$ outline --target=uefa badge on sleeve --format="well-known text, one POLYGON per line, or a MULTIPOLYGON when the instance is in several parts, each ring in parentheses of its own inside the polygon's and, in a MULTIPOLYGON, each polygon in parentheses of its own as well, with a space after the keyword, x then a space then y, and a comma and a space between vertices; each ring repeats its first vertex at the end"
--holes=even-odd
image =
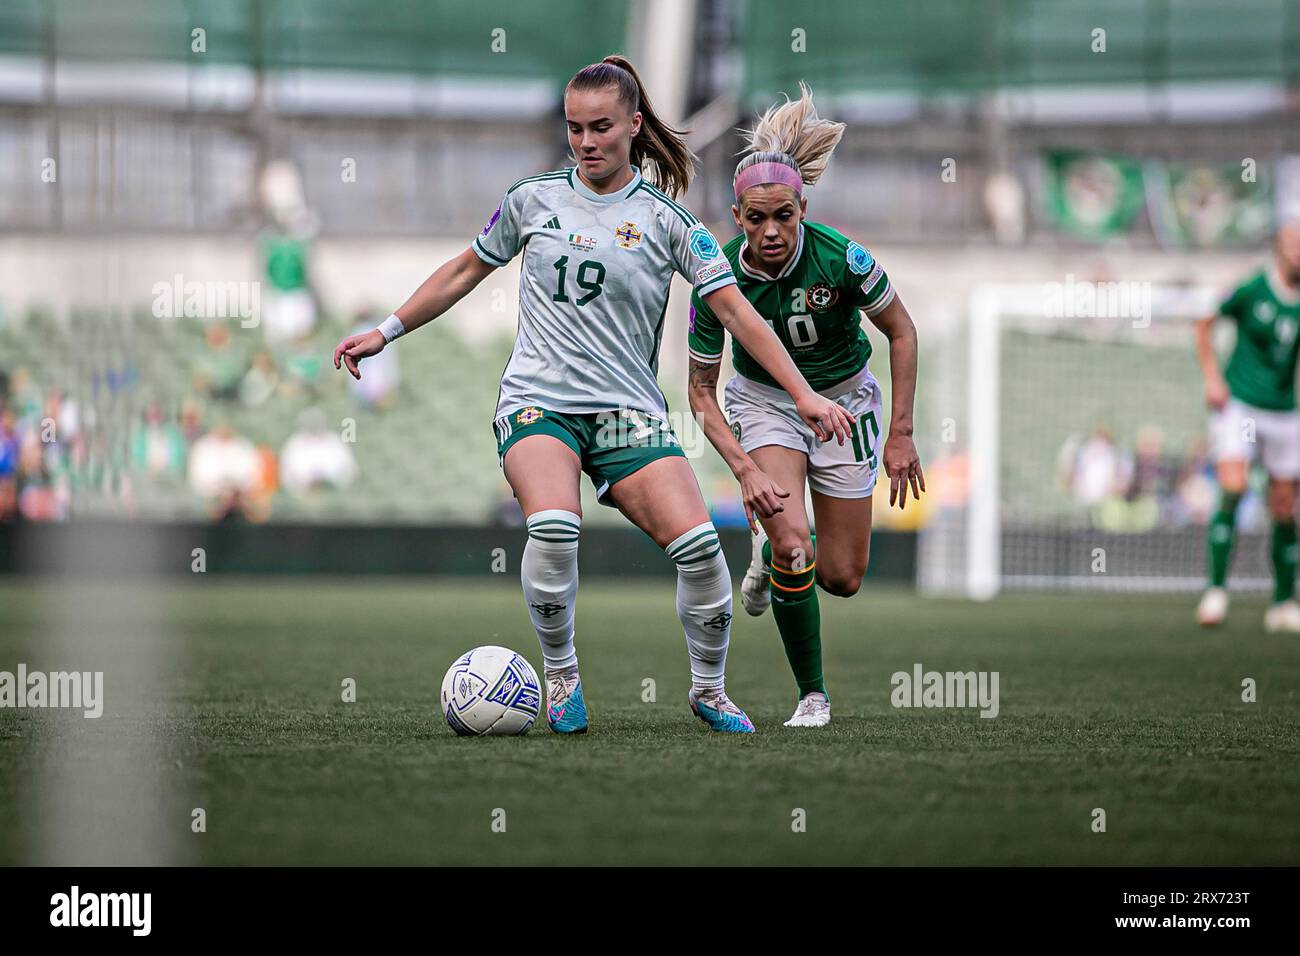
POLYGON ((872 268, 873 258, 867 250, 856 242, 850 241, 846 249, 846 261, 851 271, 858 275, 865 275, 872 268))
POLYGON ((689 247, 692 254, 701 260, 710 260, 715 258, 719 255, 720 251, 717 241, 708 229, 700 224, 691 229, 689 247))

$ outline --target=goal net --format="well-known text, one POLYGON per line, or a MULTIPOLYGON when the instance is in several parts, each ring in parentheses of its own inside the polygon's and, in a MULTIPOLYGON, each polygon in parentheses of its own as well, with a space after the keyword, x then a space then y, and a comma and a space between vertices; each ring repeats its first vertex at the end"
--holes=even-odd
MULTIPOLYGON (((1206 586, 1205 524, 1217 505, 1218 492, 1207 450, 1207 411, 1194 347, 1193 322, 1216 307, 1213 290, 1134 283, 1075 283, 980 287, 972 299, 966 336, 939 387, 943 406, 965 412, 943 421, 951 433, 942 447, 958 466, 944 472, 962 475, 960 494, 949 493, 920 540, 918 583, 928 593, 962 593, 984 600, 1001 590, 1194 591, 1206 586)), ((1269 586, 1266 539, 1268 523, 1263 476, 1255 473, 1239 511, 1230 587, 1251 590, 1269 586)), ((1217 323, 1216 348, 1229 346, 1233 333, 1226 323, 1217 323)))

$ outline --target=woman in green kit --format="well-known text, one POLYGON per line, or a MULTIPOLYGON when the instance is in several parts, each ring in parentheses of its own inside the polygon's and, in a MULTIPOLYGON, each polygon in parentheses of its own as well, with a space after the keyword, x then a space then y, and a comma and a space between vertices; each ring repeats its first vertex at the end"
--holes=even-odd
POLYGON ((1207 539, 1209 583, 1197 607, 1197 621, 1203 626, 1216 626, 1225 619, 1228 609, 1227 576, 1234 539, 1237 506, 1245 490, 1250 466, 1257 456, 1268 475, 1268 506, 1272 518, 1271 555, 1274 571, 1274 597, 1263 622, 1268 632, 1300 633, 1300 607, 1294 597, 1297 558, 1296 499, 1300 483, 1300 415, 1297 411, 1295 381, 1300 339, 1300 221, 1281 227, 1275 239, 1273 263, 1251 275, 1222 301, 1217 312, 1197 323, 1196 342, 1210 413, 1210 445, 1220 489, 1220 503, 1208 526, 1207 539), (1212 345, 1212 326, 1221 317, 1236 324, 1237 340, 1227 363, 1221 371, 1212 345))
POLYGON ((742 601, 750 615, 762 615, 770 605, 798 687, 799 701, 787 727, 820 727, 830 722, 830 703, 822 670, 817 587, 844 598, 857 593, 868 563, 872 495, 880 459, 890 480, 890 503, 902 506, 925 490, 924 477, 911 434, 917 362, 915 326, 884 271, 867 249, 825 225, 808 221, 804 187, 818 181, 845 127, 819 117, 805 85, 799 99, 771 108, 759 119, 735 175, 733 216, 742 233, 723 247, 743 295, 771 325, 814 390, 845 408, 855 427, 843 446, 819 441, 794 412, 790 397, 733 338, 734 377, 725 387, 726 417, 717 401, 718 375, 725 337, 722 324, 702 298, 693 297, 690 334, 690 402, 706 434, 741 484, 746 514, 755 535, 752 562, 742 585, 742 601), (882 415, 880 388, 867 367, 871 349, 859 315, 865 313, 890 341, 892 408, 887 422, 882 415), (806 481, 820 535, 812 534, 805 503, 806 481))

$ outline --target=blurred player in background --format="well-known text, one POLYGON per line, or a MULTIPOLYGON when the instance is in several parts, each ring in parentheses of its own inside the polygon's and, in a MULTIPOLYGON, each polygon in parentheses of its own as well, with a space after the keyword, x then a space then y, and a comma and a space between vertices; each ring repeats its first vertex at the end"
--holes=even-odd
POLYGON ((772 327, 812 386, 844 408, 854 424, 849 444, 825 443, 801 421, 789 396, 733 336, 733 360, 737 374, 725 386, 726 419, 718 405, 716 389, 726 327, 709 301, 694 297, 690 336, 690 401, 708 436, 741 484, 747 518, 755 533, 752 562, 742 585, 742 601, 750 615, 761 615, 770 604, 798 687, 799 703, 787 726, 824 726, 830 722, 830 706, 822 669, 817 583, 834 596, 855 595, 867 566, 881 427, 881 391, 867 367, 872 348, 859 320, 861 309, 889 339, 893 388, 891 415, 882 457, 891 482, 890 503, 905 507, 909 488, 917 498, 926 486, 911 433, 918 341, 913 323, 884 271, 867 250, 830 227, 807 220, 803 188, 819 180, 845 126, 818 117, 809 89, 801 83, 801 98, 767 110, 749 136, 748 153, 735 172, 733 216, 743 232, 723 247, 742 293, 772 327), (819 538, 811 532, 805 506, 805 481, 809 484, 819 538))
POLYGON ((708 229, 672 198, 689 186, 693 159, 680 134, 657 117, 630 62, 617 55, 579 71, 567 84, 563 101, 575 167, 530 177, 512 186, 472 247, 438 269, 395 314, 373 331, 344 339, 334 354, 357 377, 357 360, 380 352, 388 341, 441 315, 490 273, 523 251, 518 337, 503 376, 494 423, 502 467, 527 519, 528 539, 520 567, 524 593, 545 660, 549 725, 558 733, 585 732, 589 726, 574 644, 581 471, 590 475, 600 502, 617 508, 668 553, 678 569, 677 608, 686 635, 692 670, 691 708, 713 731, 753 733, 752 721, 725 695, 724 672, 732 614, 731 582, 720 544, 689 463, 666 419, 667 405, 655 378, 670 280, 676 269, 780 386, 797 397, 795 414, 824 438, 844 441, 852 424, 841 407, 814 392, 776 338, 736 289, 731 268, 708 229))
POLYGON ((1251 276, 1224 299, 1217 313, 1197 322, 1196 345, 1211 414, 1210 439, 1220 490, 1220 505, 1207 527, 1209 585, 1197 607, 1197 621, 1206 627, 1222 623, 1229 607, 1226 582, 1234 539, 1237 506, 1246 489, 1249 468, 1257 454, 1268 476, 1268 506, 1272 517, 1271 552, 1275 583, 1272 602, 1264 621, 1266 631, 1300 633, 1300 609, 1294 597, 1297 558, 1296 497, 1300 481, 1300 415, 1296 406, 1295 381, 1300 339, 1300 220, 1282 226, 1275 237, 1273 263, 1251 276), (1226 365, 1221 371, 1212 344, 1212 325, 1220 316, 1236 323, 1236 343, 1226 365))

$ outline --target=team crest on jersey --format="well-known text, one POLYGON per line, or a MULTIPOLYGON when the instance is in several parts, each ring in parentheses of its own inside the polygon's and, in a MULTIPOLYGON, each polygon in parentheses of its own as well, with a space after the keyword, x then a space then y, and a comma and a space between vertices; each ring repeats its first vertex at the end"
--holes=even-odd
POLYGON ((500 217, 502 207, 499 205, 485 225, 481 233, 481 237, 485 237, 490 233, 500 217))
POLYGON ((1276 309, 1271 302, 1257 302, 1254 308, 1256 318, 1262 322, 1267 323, 1272 321, 1276 316, 1276 309))
POLYGON ((598 240, 594 237, 575 234, 568 235, 568 242, 571 248, 580 251, 586 251, 594 249, 598 246, 598 240))
POLYGON ((641 242, 642 234, 637 225, 630 221, 626 220, 619 227, 615 233, 619 246, 628 249, 634 248, 641 242))
POLYGON ((709 260, 716 258, 721 252, 716 239, 707 228, 702 225, 697 225, 690 231, 689 249, 698 259, 709 260))
POLYGON ((854 241, 850 241, 846 248, 846 261, 851 271, 858 275, 864 275, 871 269, 873 258, 867 250, 854 241))
POLYGON ((528 407, 520 411, 516 416, 516 422, 520 425, 528 425, 543 418, 545 412, 541 409, 536 407, 528 407))
POLYGON ((834 306, 838 300, 839 296, 838 290, 824 283, 817 283, 807 289, 806 298, 809 309, 814 312, 824 312, 834 306))

